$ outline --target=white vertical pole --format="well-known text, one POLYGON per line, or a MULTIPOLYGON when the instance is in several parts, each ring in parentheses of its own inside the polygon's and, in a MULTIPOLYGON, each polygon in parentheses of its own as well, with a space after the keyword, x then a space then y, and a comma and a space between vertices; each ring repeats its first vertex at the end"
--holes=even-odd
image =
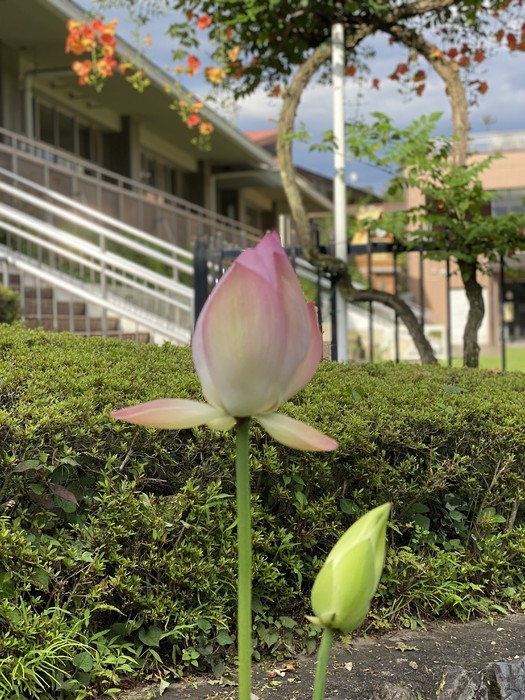
POLYGON ((25 128, 25 136, 30 139, 35 139, 34 109, 33 106, 33 80, 32 75, 26 74, 24 78, 25 85, 24 86, 24 94, 25 128))
MULTIPOLYGON (((335 241, 335 256, 341 260, 347 262, 347 212, 346 189, 345 126, 344 86, 345 82, 345 48, 344 25, 336 22, 332 27, 332 65, 333 87, 333 129, 335 142, 334 161, 334 219, 335 241)), ((348 319, 346 302, 338 290, 336 296, 337 340, 337 358, 339 362, 348 362, 348 319)))

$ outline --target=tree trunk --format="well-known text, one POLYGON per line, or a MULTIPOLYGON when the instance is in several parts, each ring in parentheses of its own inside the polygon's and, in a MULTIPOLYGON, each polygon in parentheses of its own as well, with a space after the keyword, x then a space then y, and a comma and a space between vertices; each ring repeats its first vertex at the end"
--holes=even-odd
MULTIPOLYGON (((292 144, 296 114, 300 100, 304 90, 316 72, 331 57, 331 45, 325 44, 316 48, 293 76, 285 92, 278 125, 277 154, 283 185, 294 221, 300 244, 303 249, 305 257, 314 265, 335 277, 339 289, 347 301, 375 301, 386 305, 395 310, 407 328, 418 351, 422 364, 435 364, 437 361, 431 346, 414 314, 408 305, 396 295, 372 289, 358 290, 353 285, 346 264, 336 258, 320 254, 313 242, 308 218, 297 182, 292 160, 292 144)), ((354 47, 374 30, 371 26, 364 25, 356 30, 347 40, 347 47, 354 47)))
POLYGON ((437 360, 431 345, 426 337, 418 320, 408 305, 398 296, 383 291, 372 289, 359 290, 352 287, 347 290, 345 297, 348 301, 360 302, 358 301, 369 301, 381 303, 391 308, 396 311, 399 317, 406 327, 420 356, 420 360, 422 364, 436 364, 437 360))
MULTIPOLYGON (((437 53, 435 46, 411 29, 399 26, 393 26, 388 30, 391 35, 417 51, 431 64, 445 83, 451 107, 454 140, 451 156, 451 165, 456 166, 463 165, 466 161, 467 156, 468 138, 470 127, 468 115, 468 102, 464 85, 460 76, 458 66, 437 53)), ((459 263, 461 274, 469 305, 469 309, 463 335, 463 362, 465 366, 478 368, 479 364, 478 332, 484 317, 485 310, 482 294, 482 289, 476 278, 476 261, 459 263)))
POLYGON ((403 25, 392 24, 384 28, 393 38, 416 51, 428 61, 445 83, 451 109, 454 142, 452 148, 451 159, 452 165, 457 166, 465 163, 466 159, 470 127, 468 113, 468 102, 464 84, 461 78, 457 64, 444 57, 440 52, 436 51, 436 46, 412 29, 403 25))
POLYGON ((475 368, 479 367, 479 355, 480 349, 478 343, 478 333, 484 317, 485 309, 481 286, 477 280, 477 267, 475 262, 470 263, 459 263, 460 270, 469 305, 469 310, 463 336, 463 366, 475 368))
POLYGON ((295 73, 283 95, 283 100, 278 123, 277 146, 277 156, 282 182, 294 222, 299 241, 302 247, 306 258, 310 259, 314 247, 309 220, 302 199, 292 159, 292 147, 296 114, 303 93, 315 73, 331 56, 331 45, 327 43, 316 48, 295 73))

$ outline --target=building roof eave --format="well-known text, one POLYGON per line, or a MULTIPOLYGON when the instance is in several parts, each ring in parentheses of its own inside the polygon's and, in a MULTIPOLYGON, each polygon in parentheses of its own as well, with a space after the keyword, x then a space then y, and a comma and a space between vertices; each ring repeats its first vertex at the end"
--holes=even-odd
MULTIPOLYGON (((253 143, 218 114, 210 108, 204 105, 201 112, 204 118, 212 123, 215 129, 221 136, 234 143, 237 148, 244 152, 249 160, 256 163, 263 168, 274 168, 273 158, 262 148, 253 143)), ((38 0, 41 4, 50 6, 63 16, 83 21, 86 16, 86 11, 72 0, 38 0)), ((145 65, 151 83, 154 88, 164 93, 166 83, 174 79, 146 57, 140 55, 140 62, 145 65)), ((139 56, 137 49, 117 34, 117 52, 123 55, 139 56)), ((181 90, 185 89, 181 85, 181 90)))
MULTIPOLYGON (((208 106, 204 105, 201 111, 202 117, 213 124, 215 131, 219 137, 232 146, 232 150, 239 154, 241 161, 245 161, 245 168, 259 174, 258 179, 263 186, 282 188, 282 180, 279 169, 272 154, 256 143, 251 140, 208 106)), ((84 22, 88 12, 73 0, 35 0, 44 7, 48 8, 61 18, 71 18, 84 22)), ((146 57, 140 55, 140 62, 145 66, 153 89, 159 94, 166 95, 165 85, 173 80, 172 76, 160 68, 146 57)), ((308 200, 309 208, 313 206, 329 212, 332 208, 331 201, 309 184, 307 180, 298 174, 297 182, 303 197, 308 200)), ((124 39, 117 35, 117 52, 123 55, 139 57, 138 50, 124 39)), ((185 90, 181 85, 181 94, 185 90)))
POLYGON ((333 211, 333 202, 322 194, 308 183, 303 177, 297 175, 297 182, 299 187, 302 192, 312 200, 315 204, 319 204, 323 209, 329 212, 333 211))

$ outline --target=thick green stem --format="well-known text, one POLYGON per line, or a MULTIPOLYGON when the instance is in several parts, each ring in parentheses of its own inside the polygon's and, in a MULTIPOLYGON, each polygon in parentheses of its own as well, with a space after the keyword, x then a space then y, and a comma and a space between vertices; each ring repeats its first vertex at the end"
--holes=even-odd
POLYGON ((237 636, 238 652, 238 694, 239 700, 250 700, 251 696, 252 619, 251 614, 252 557, 251 512, 249 456, 249 434, 250 418, 239 419, 237 423, 236 468, 237 525, 238 543, 238 632, 237 636))
POLYGON ((324 700, 326 680, 326 678, 332 643, 334 635, 334 630, 330 628, 324 628, 318 653, 318 657, 313 695, 313 700, 324 700))

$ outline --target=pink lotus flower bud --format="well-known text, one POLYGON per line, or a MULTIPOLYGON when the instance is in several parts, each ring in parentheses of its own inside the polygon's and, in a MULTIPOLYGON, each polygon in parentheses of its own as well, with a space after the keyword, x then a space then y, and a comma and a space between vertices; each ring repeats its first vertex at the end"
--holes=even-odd
POLYGON ((254 417, 277 441, 294 448, 304 450, 334 450, 338 443, 308 425, 277 413, 278 408, 307 384, 316 370, 322 355, 322 340, 313 303, 305 301, 298 279, 282 247, 277 232, 266 234, 256 247, 243 251, 214 289, 198 318, 193 339, 193 360, 207 403, 177 399, 163 399, 116 411, 113 417, 139 424, 161 428, 182 429, 204 424, 219 430, 229 430, 239 418, 254 417))

